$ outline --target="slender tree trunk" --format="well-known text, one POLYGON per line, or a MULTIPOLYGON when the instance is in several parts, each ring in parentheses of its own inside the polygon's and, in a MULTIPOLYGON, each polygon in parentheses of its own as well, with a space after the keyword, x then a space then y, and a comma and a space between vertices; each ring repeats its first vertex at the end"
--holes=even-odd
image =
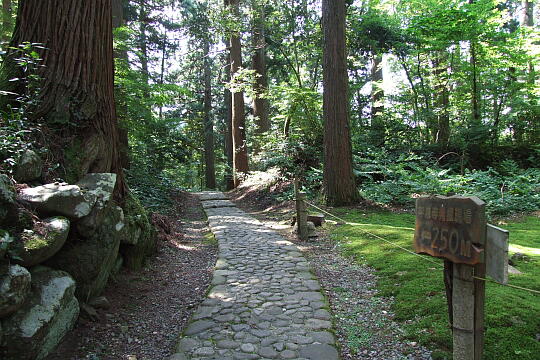
MULTIPOLYGON (((144 82, 147 86, 149 83, 149 77, 148 58, 147 39, 147 35, 146 33, 147 29, 148 13, 147 13, 145 0, 139 0, 139 29, 140 33, 139 36, 139 41, 140 51, 139 60, 141 64, 141 68, 144 82)), ((147 87, 145 89, 146 95, 144 96, 148 97, 149 95, 147 87)))
MULTIPOLYGON (((161 46, 161 50, 162 54, 161 59, 161 66, 159 83, 162 85, 164 84, 164 80, 166 69, 165 64, 166 66, 167 45, 167 34, 166 29, 163 34, 163 36, 161 46)), ((159 107, 159 120, 163 119, 163 107, 161 104, 159 107)))
POLYGON ((259 135, 270 130, 270 123, 268 115, 268 100, 265 96, 267 89, 267 77, 265 51, 266 44, 265 39, 265 11, 263 5, 254 6, 254 16, 252 34, 254 52, 252 60, 252 67, 256 74, 255 87, 254 91, 256 95, 253 100, 253 112, 256 124, 256 131, 259 135))
POLYGON ((15 47, 26 42, 44 44, 43 48, 35 48, 43 60, 38 72, 41 78, 39 86, 38 105, 29 113, 32 121, 44 121, 57 137, 56 145, 61 147, 61 152, 52 154, 67 172, 61 175, 69 181, 76 181, 89 172, 113 172, 117 174, 116 198, 121 199, 127 190, 124 180, 118 147, 119 139, 113 88, 114 78, 113 64, 112 19, 111 0, 96 0, 89 2, 58 0, 20 0, 16 25, 10 46, 15 47))
POLYGON ((214 135, 213 122, 211 115, 212 104, 211 87, 211 64, 209 56, 210 48, 209 39, 205 36, 203 48, 204 56, 204 120, 203 118, 204 126, 205 150, 205 182, 206 188, 212 189, 216 189, 215 166, 214 135))
MULTIPOLYGON (((128 130, 127 128, 126 119, 128 110, 127 107, 127 103, 122 99, 127 96, 125 93, 123 88, 115 86, 115 95, 119 128, 118 127, 119 135, 119 151, 121 160, 121 164, 124 169, 130 169, 129 150, 128 130)), ((123 0, 112 0, 112 22, 113 30, 125 25, 124 21, 123 6, 123 0)), ((120 61, 124 61, 127 65, 128 59, 127 51, 121 50, 114 50, 114 58, 120 61)))
POLYGON ((325 125, 324 130, 324 185, 327 204, 333 206, 350 204, 358 201, 358 194, 352 170, 352 157, 348 113, 348 84, 346 64, 345 33, 345 0, 322 0, 322 21, 324 41, 323 50, 323 112, 325 125))
MULTIPOLYGON (((233 149, 234 181, 235 188, 241 183, 241 176, 249 171, 248 162, 248 156, 246 138, 244 103, 243 91, 234 91, 232 94, 232 127, 233 149)), ((230 40, 231 74, 233 79, 242 66, 240 33, 236 32, 232 32, 230 40)), ((238 18, 239 15, 239 0, 229 0, 232 11, 238 18)))
MULTIPOLYGON (((530 27, 532 28, 534 25, 534 2, 529 0, 522 0, 522 9, 521 26, 530 27)), ((534 66, 532 61, 528 61, 528 75, 527 80, 529 84, 534 84, 535 78, 535 71, 534 66)))
POLYGON ((12 20, 12 0, 2 0, 2 25, 1 42, 8 42, 11 36, 12 20))
MULTIPOLYGON (((478 86, 477 60, 477 39, 470 40, 470 64, 472 69, 471 84, 471 97, 472 125, 475 126, 479 125, 481 123, 480 102, 480 96, 478 86)), ((469 0, 468 3, 473 4, 476 0, 469 0)))
POLYGON ((447 77, 445 77, 447 57, 445 53, 442 52, 437 55, 433 61, 433 72, 435 76, 435 101, 437 122, 437 126, 433 141, 445 149, 448 145, 450 135, 449 114, 449 93, 447 85, 447 77))
POLYGON ((480 105, 480 96, 478 86, 477 60, 477 53, 476 46, 477 46, 475 41, 470 41, 470 62, 472 70, 471 87, 471 98, 472 120, 472 124, 476 125, 480 124, 481 120, 480 105))
POLYGON ((382 55, 373 53, 372 57, 371 78, 372 89, 371 92, 371 136, 370 136, 372 144, 379 146, 383 145, 385 141, 385 126, 383 117, 384 107, 384 91, 382 87, 383 80, 382 55))
MULTIPOLYGON (((234 177, 233 170, 234 166, 233 161, 233 152, 232 129, 232 96, 230 90, 225 86, 224 93, 225 119, 226 128, 225 126, 225 139, 224 143, 225 147, 225 153, 227 161, 227 170, 225 176, 226 190, 230 190, 234 189, 234 177)), ((226 82, 230 82, 231 76, 230 63, 230 53, 225 58, 226 63, 225 70, 225 78, 226 82)))
POLYGON ((112 0, 112 23, 113 29, 119 28, 120 27, 124 25, 123 3, 123 1, 121 0, 112 0))

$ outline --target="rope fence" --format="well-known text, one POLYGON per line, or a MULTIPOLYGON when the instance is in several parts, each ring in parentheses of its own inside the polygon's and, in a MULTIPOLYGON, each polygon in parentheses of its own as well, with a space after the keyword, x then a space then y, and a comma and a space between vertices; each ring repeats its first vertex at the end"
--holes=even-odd
MULTIPOLYGON (((443 270, 443 265, 439 262, 430 257, 418 254, 400 245, 390 241, 378 235, 372 233, 366 230, 359 228, 361 232, 373 238, 383 241, 396 247, 408 253, 420 258, 424 260, 435 264, 443 270)), ((482 281, 494 283, 498 285, 504 286, 529 292, 540 296, 540 291, 532 289, 525 288, 520 286, 509 284, 503 284, 493 280, 476 276, 472 277, 482 281)), ((304 200, 306 204, 336 219, 343 223, 351 226, 355 226, 359 227, 363 225, 358 223, 349 222, 344 219, 325 210, 309 202, 304 200)))

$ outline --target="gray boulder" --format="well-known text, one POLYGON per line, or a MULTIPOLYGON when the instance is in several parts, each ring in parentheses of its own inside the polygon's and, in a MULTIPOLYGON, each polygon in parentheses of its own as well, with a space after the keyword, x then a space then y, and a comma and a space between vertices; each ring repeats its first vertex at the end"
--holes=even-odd
POLYGON ((42 159, 34 151, 30 150, 26 150, 21 156, 15 170, 14 178, 20 183, 24 183, 39 179, 41 177, 43 164, 42 159))
POLYGON ((80 235, 84 237, 88 237, 93 235, 102 222, 105 214, 104 210, 108 207, 113 195, 114 188, 116 183, 116 174, 112 173, 92 173, 85 175, 77 184, 86 194, 90 194, 97 199, 89 214, 81 218, 77 223, 77 230, 80 235))
POLYGON ((60 217, 52 217, 44 220, 38 226, 42 229, 25 230, 21 236, 21 241, 15 242, 9 250, 9 254, 14 257, 14 261, 24 266, 29 267, 39 264, 50 258, 60 250, 65 243, 69 233, 70 223, 66 218, 60 217))
POLYGON ((74 325, 79 313, 79 305, 77 300, 74 296, 75 282, 67 273, 40 266, 32 269, 32 292, 23 306, 16 312, 2 320, 3 335, 6 346, 0 350, 0 358, 7 360, 24 360, 43 359, 57 346, 64 336, 74 325))
POLYGON ((70 219, 79 219, 90 214, 92 208, 96 202, 96 197, 93 193, 81 190, 80 186, 74 185, 70 185, 63 183, 52 183, 41 186, 21 190, 19 196, 19 200, 36 209, 40 214, 49 215, 60 215, 68 217, 70 219))
POLYGON ((27 269, 18 265, 9 265, 5 264, 0 269, 0 295, 0 318, 6 317, 16 311, 22 306, 30 291, 31 280, 31 276, 27 269))
POLYGON ((45 263, 50 267, 63 270, 71 274, 77 283, 76 297, 82 302, 86 302, 91 298, 100 295, 104 288, 114 267, 118 254, 120 239, 117 229, 117 225, 120 221, 121 215, 120 208, 116 206, 115 207, 113 201, 104 211, 102 223, 90 237, 84 238, 70 238, 58 253, 57 253, 45 263))
POLYGON ((0 174, 0 227, 13 227, 14 223, 16 223, 18 216, 18 207, 16 201, 16 193, 10 179, 5 174, 0 174))

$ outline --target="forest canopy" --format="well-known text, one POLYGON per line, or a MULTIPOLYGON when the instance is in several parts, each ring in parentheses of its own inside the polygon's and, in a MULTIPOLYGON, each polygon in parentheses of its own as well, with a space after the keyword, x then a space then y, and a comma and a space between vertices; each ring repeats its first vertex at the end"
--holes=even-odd
MULTIPOLYGON (((344 21, 347 87, 345 120, 350 131, 353 180, 362 197, 376 203, 410 205, 415 194, 436 193, 476 194, 489 202, 488 210, 494 214, 536 210, 540 204, 540 171, 536 168, 539 160, 540 119, 538 66, 540 34, 535 19, 539 9, 534 1, 469 0, 389 1, 347 1, 344 21)), ((323 196, 330 178, 324 177, 325 117, 323 113, 324 71, 322 3, 316 0, 269 1, 117 0, 113 2, 116 112, 124 141, 122 165, 132 188, 151 207, 160 206, 163 190, 172 186, 188 189, 220 188, 225 190, 237 186, 246 172, 277 167, 283 180, 299 177, 311 197, 323 196)), ((49 152, 54 146, 38 139, 41 123, 26 114, 38 97, 32 85, 36 70, 41 66, 39 44, 28 43, 16 53, 27 86, 2 122, 1 169, 11 171, 25 147, 36 147, 49 152)), ((4 0, 3 40, 10 39, 18 2, 4 0)), ((61 171, 64 159, 50 156, 51 177, 68 178, 69 172, 61 171)), ((4 53, 13 52, 5 42, 4 53)))

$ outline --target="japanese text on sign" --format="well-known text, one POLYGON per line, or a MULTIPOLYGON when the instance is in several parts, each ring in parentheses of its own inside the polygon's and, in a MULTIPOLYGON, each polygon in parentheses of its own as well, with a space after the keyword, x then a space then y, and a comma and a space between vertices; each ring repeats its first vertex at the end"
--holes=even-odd
POLYGON ((474 264, 484 261, 481 247, 484 243, 486 222, 483 202, 476 197, 439 197, 425 197, 417 199, 416 206, 416 226, 414 244, 416 252, 429 254, 433 256, 446 258, 457 263, 474 264))

